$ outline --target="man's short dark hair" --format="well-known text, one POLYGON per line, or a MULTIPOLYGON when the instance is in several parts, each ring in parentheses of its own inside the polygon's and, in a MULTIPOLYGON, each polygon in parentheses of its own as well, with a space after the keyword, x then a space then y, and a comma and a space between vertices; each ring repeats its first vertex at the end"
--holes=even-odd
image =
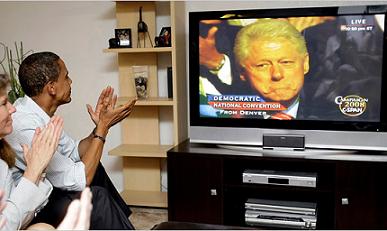
POLYGON ((60 57, 54 53, 50 52, 40 52, 38 53, 34 53, 25 58, 21 64, 18 71, 19 81, 21 86, 26 95, 32 97, 42 93, 44 87, 48 82, 53 81, 57 81, 60 72, 59 61, 60 57))

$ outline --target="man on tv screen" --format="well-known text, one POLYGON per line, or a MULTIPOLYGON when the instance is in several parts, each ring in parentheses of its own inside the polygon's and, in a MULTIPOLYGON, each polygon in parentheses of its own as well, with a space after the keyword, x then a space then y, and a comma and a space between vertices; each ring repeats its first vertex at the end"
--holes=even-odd
MULTIPOLYGON (((315 64, 327 67, 330 63, 321 58, 321 48, 334 50, 340 54, 334 65, 340 64, 339 70, 354 69, 359 66, 356 62, 349 64, 340 65, 341 48, 323 41, 318 43, 311 36, 311 41, 306 41, 300 30, 304 33, 309 30, 306 25, 302 26, 300 18, 289 18, 287 19, 258 19, 253 23, 242 27, 237 34, 233 43, 233 51, 226 55, 218 52, 219 46, 213 45, 221 39, 214 34, 218 32, 218 27, 209 29, 207 38, 200 38, 200 63, 202 67, 209 69, 211 74, 216 75, 218 82, 222 82, 223 86, 215 82, 214 86, 218 92, 213 90, 209 91, 209 84, 201 78, 200 87, 200 115, 206 117, 247 118, 276 119, 286 120, 293 119, 330 120, 359 120, 370 119, 367 112, 367 104, 369 104, 369 96, 377 96, 373 98, 377 106, 371 109, 377 111, 372 115, 379 115, 379 109, 380 85, 381 73, 377 71, 381 66, 381 56, 369 55, 371 60, 376 60, 376 65, 372 68, 376 71, 379 82, 373 80, 373 85, 366 88, 351 87, 356 85, 352 79, 347 79, 347 83, 343 84, 343 76, 321 74, 315 64), (321 89, 328 78, 333 80, 334 89, 321 89), (314 70, 310 73, 310 63, 314 64, 314 70), (224 87, 225 82, 229 82, 229 88, 224 87), (310 57, 322 59, 311 61, 310 57), (318 93, 311 90, 320 88, 318 93), (239 72, 235 77, 235 68, 239 72), (230 69, 233 64, 234 72, 230 69)), ((319 29, 313 35, 321 39, 332 40, 335 36, 341 38, 350 34, 345 27, 345 23, 339 22, 333 17, 326 17, 323 21, 336 24, 335 26, 319 29), (332 30, 338 34, 331 34, 332 30), (338 30, 336 25, 341 25, 338 30)), ((377 30, 369 24, 373 16, 358 21, 365 25, 357 27, 368 31, 368 35, 377 30)), ((361 76, 366 83, 371 76, 361 76)), ((353 53, 359 52, 359 48, 355 47, 353 53)), ((214 84, 214 76, 207 76, 207 80, 211 77, 214 84)), ((309 17, 310 20, 318 17, 309 17)), ((372 21, 372 26, 377 24, 372 21)), ((362 72, 368 72, 363 68, 362 72)), ((316 24, 315 28, 321 26, 316 24)), ((359 44, 364 45, 365 41, 359 44)), ((344 53, 344 58, 348 59, 344 53)))

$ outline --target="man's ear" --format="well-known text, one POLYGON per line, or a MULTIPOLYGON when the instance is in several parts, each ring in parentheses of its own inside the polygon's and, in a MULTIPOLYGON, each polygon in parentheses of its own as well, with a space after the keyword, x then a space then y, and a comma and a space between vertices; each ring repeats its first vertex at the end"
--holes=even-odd
POLYGON ((304 58, 304 75, 308 73, 309 69, 309 56, 307 53, 304 58))
POLYGON ((46 85, 45 87, 47 91, 50 95, 56 95, 56 85, 54 81, 49 81, 46 85))
POLYGON ((246 79, 243 73, 241 74, 240 75, 240 80, 242 81, 246 81, 246 79))

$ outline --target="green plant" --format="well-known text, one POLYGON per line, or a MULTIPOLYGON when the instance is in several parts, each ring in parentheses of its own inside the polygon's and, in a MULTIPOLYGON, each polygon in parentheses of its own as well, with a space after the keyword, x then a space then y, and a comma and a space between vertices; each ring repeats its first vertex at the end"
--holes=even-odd
POLYGON ((12 52, 12 49, 11 49, 3 43, 1 41, 0 44, 3 49, 3 56, 1 60, 0 59, 0 64, 5 74, 9 75, 10 81, 10 85, 11 89, 8 93, 8 99, 12 104, 17 98, 25 96, 18 80, 18 70, 21 63, 28 54, 34 52, 31 50, 24 52, 23 48, 23 44, 21 41, 19 45, 15 42, 14 44, 15 48, 15 52, 12 52), (16 57, 13 57, 15 53, 16 57))

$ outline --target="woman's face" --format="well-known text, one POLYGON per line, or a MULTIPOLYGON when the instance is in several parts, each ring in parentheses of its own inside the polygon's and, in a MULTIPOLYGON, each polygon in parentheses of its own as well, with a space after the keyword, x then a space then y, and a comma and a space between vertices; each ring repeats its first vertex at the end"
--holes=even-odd
POLYGON ((7 95, 5 91, 0 91, 0 138, 2 138, 7 135, 11 133, 13 128, 12 127, 12 121, 11 114, 15 112, 16 110, 14 106, 8 101, 8 99, 7 95))

